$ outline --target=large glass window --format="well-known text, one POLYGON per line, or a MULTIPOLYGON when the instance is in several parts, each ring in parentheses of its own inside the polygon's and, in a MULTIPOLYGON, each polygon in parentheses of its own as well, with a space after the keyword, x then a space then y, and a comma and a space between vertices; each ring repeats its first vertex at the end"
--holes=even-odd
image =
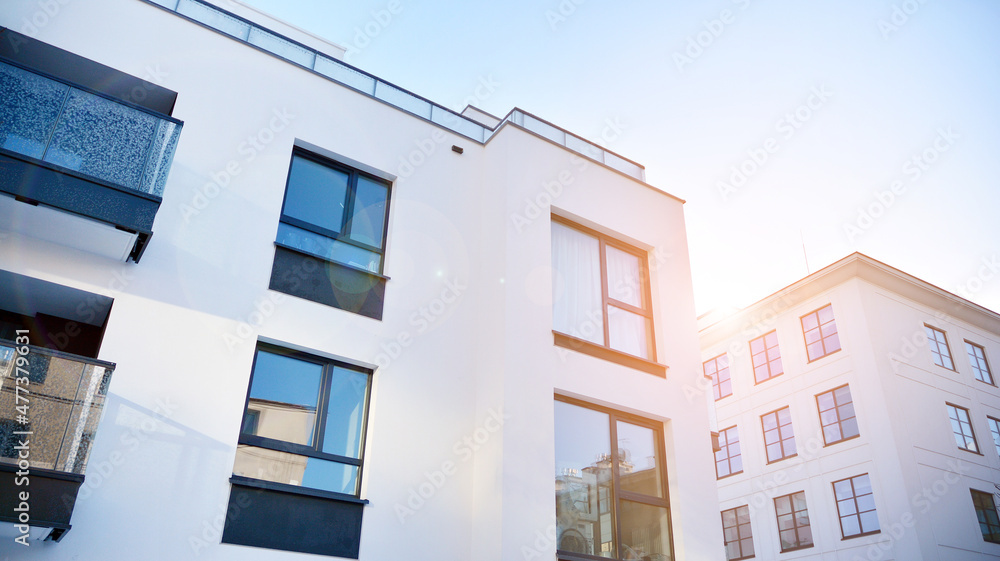
POLYGON ((985 348, 965 340, 965 344, 969 360, 975 376, 977 380, 988 384, 995 385, 985 354, 985 348))
POLYGON ((859 436, 859 429, 849 385, 845 385, 816 396, 817 402, 825 443, 828 445, 859 436))
POLYGON ((978 453, 979 449, 971 423, 968 409, 963 408, 952 404, 947 404, 950 421, 956 443, 959 448, 968 451, 978 453))
POLYGON ((658 423, 560 398, 555 402, 555 427, 557 547, 560 554, 581 554, 613 559, 673 559, 662 430, 658 423))
POLYGON ((999 456, 1000 454, 1000 420, 992 417, 987 417, 988 424, 990 429, 992 438, 996 449, 999 456))
POLYGON ((797 455, 797 451, 789 406, 761 416, 762 425, 768 462, 773 462, 797 455))
POLYGON ((734 561, 753 558, 755 555, 750 516, 748 504, 721 512, 724 534, 724 538, 728 561, 734 561))
POLYGON ((774 502, 779 532, 781 552, 812 547, 813 543, 811 528, 804 491, 775 498, 774 502))
POLYGON ((943 331, 925 324, 925 329, 928 340, 928 345, 931 351, 933 362, 937 365, 954 371, 954 364, 951 355, 946 335, 943 331))
POLYGON ((829 304, 800 318, 802 326, 809 362, 813 361, 840 350, 841 346, 838 332, 831 305, 829 304))
POLYGON ((737 427, 733 426, 719 432, 719 440, 720 450, 715 452, 715 458, 717 474, 717 479, 720 479, 743 472, 740 442, 737 427))
POLYGON ((983 540, 994 543, 1000 543, 1000 520, 993 494, 975 490, 971 490, 973 502, 980 528, 983 540))
POLYGON ((712 384, 714 399, 717 401, 722 398, 732 395, 732 382, 729 367, 728 357, 725 353, 703 363, 703 367, 704 375, 710 379, 712 384))
POLYGON ((234 475, 278 483, 357 496, 362 460, 371 373, 357 367, 261 343, 257 348, 234 468, 234 475))
POLYGON ((783 367, 777 340, 776 330, 750 341, 750 346, 756 384, 783 374, 783 367))
POLYGON ((656 361, 646 253, 605 235, 553 216, 552 221, 553 311, 553 330, 590 344, 608 348, 651 361, 656 361))
POLYGON ((868 474, 863 474, 854 477, 834 482, 833 486, 838 509, 842 534, 844 538, 854 537, 876 533, 880 530, 870 478, 868 474))

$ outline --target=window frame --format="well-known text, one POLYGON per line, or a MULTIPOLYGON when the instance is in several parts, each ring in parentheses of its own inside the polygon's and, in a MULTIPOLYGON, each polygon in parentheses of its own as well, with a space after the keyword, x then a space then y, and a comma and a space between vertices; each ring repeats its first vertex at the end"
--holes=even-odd
POLYGON ((724 433, 726 436, 726 444, 722 446, 720 440, 720 450, 717 452, 713 452, 713 458, 717 477, 717 481, 744 473, 742 462, 742 442, 739 437, 738 425, 734 425, 720 430, 719 432, 720 438, 724 433), (728 474, 720 476, 718 466, 720 459, 715 455, 724 450, 726 451, 726 455, 725 459, 730 470, 728 474), (734 430, 736 434, 736 445, 739 446, 739 453, 735 455, 730 455, 731 440, 728 434, 729 430, 734 430), (738 456, 741 460, 741 470, 734 472, 732 470, 732 459, 738 456))
MULTIPOLYGON (((674 514, 670 505, 669 480, 667 469, 664 427, 661 423, 636 415, 601 406, 585 401, 566 396, 555 394, 553 400, 609 415, 609 442, 611 450, 612 490, 613 497, 607 497, 611 516, 614 526, 614 541, 621 549, 622 541, 622 527, 619 517, 622 501, 629 501, 666 509, 669 519, 669 546, 673 557, 676 553, 673 537, 675 530, 674 514), (619 452, 617 444, 618 420, 653 430, 663 497, 655 497, 621 489, 619 463, 619 452)), ((570 552, 559 550, 556 542, 556 556, 558 560, 579 561, 622 561, 619 557, 610 558, 570 552)))
POLYGON ((773 498, 773 504, 775 508, 775 513, 778 532, 778 542, 781 553, 791 552, 814 547, 815 541, 812 535, 812 526, 810 518, 809 525, 811 542, 807 545, 800 545, 790 548, 782 548, 781 543, 781 530, 780 521, 776 502, 780 499, 788 498, 791 509, 792 520, 797 542, 799 541, 799 528, 804 526, 798 526, 796 513, 801 512, 805 512, 808 518, 808 502, 804 490, 799 491, 773 498), (799 511, 795 510, 793 496, 801 494, 806 505, 806 509, 799 511))
POLYGON ((990 430, 991 434, 998 456, 1000 456, 1000 419, 987 415, 988 426, 990 430))
POLYGON ((389 223, 390 207, 392 195, 393 181, 386 179, 349 165, 324 156, 300 146, 294 146, 288 167, 279 218, 279 223, 284 223, 339 242, 367 251, 379 254, 380 260, 378 271, 372 271, 308 252, 296 247, 275 241, 275 244, 286 249, 341 266, 361 271, 371 275, 383 276, 389 223), (285 214, 293 166, 297 156, 319 165, 347 174, 348 182, 345 192, 345 201, 340 233, 285 214), (371 181, 384 185, 386 189, 385 210, 381 233, 382 245, 377 247, 349 238, 357 191, 358 178, 362 176, 371 181))
MULTIPOLYGON (((836 390, 847 387, 850 392, 849 383, 847 383, 830 389, 815 395, 816 404, 822 433, 824 438, 824 447, 829 446, 860 437, 860 421, 856 421, 858 428, 858 434, 848 437, 843 437, 843 423, 845 419, 840 418, 839 409, 842 404, 838 403, 836 399, 836 390), (833 410, 837 412, 837 422, 842 437, 838 440, 831 442, 827 442, 825 428, 833 424, 823 424, 822 414, 825 411, 821 409, 819 401, 820 396, 830 393, 834 400, 834 406, 833 410)), ((847 418, 858 419, 856 406, 854 406, 854 417, 847 418)), ((851 400, 852 406, 855 402, 852 393, 851 400)))
MULTIPOLYGON (((856 533, 858 534, 845 535, 843 521, 844 517, 857 517, 859 530, 862 528, 860 516, 862 513, 859 508, 858 501, 859 496, 855 488, 854 479, 861 477, 868 476, 870 485, 872 489, 871 495, 874 503, 874 487, 871 483, 871 478, 870 473, 864 473, 834 481, 830 484, 834 494, 834 500, 838 513, 838 521, 842 536, 842 541, 845 540, 874 535, 881 533, 881 522, 877 520, 879 525, 879 529, 873 531, 856 533), (845 481, 850 482, 852 495, 851 499, 854 503, 854 513, 845 515, 840 512, 840 504, 841 500, 838 500, 836 492, 836 484, 845 481)), ((875 512, 877 517, 877 505, 874 509, 863 512, 875 512)))
POLYGON ((979 381, 987 384, 996 387, 996 383, 989 365, 986 355, 985 347, 977 344, 965 339, 967 355, 975 377, 979 381), (979 356, 974 353, 977 348, 982 356, 982 364, 985 370, 985 374, 988 378, 988 381, 981 378, 980 375, 984 372, 979 366, 979 356), (969 353, 970 349, 974 352, 969 353))
POLYGON ((952 366, 947 366, 940 364, 935 360, 935 356, 942 356, 940 353, 940 347, 941 343, 937 340, 937 337, 928 337, 928 347, 931 353, 932 363, 938 366, 957 373, 954 356, 950 349, 950 345, 947 339, 947 335, 945 331, 924 323, 925 329, 940 334, 943 340, 945 350, 947 353, 948 362, 950 362, 952 366), (939 350, 935 351, 930 344, 932 340, 939 350))
POLYGON ((748 345, 750 350, 751 364, 754 373, 755 385, 761 384, 784 374, 783 361, 782 362, 782 370, 777 374, 772 374, 772 365, 775 360, 781 360, 780 347, 780 342, 777 341, 777 334, 776 329, 749 341, 748 345), (753 342, 760 340, 764 346, 764 351, 762 351, 765 357, 765 361, 762 366, 767 368, 768 376, 762 380, 757 377, 757 368, 754 364, 754 357, 762 353, 753 353, 753 342), (772 361, 769 357, 769 348, 766 342, 766 337, 773 334, 776 342, 775 347, 778 356, 772 361))
MULTIPOLYGON (((970 409, 960 406, 950 402, 945 402, 947 407, 957 410, 955 412, 961 411, 965 413, 965 424, 969 425, 970 434, 966 435, 963 430, 961 434, 964 442, 971 435, 975 449, 970 449, 966 447, 958 445, 957 439, 955 442, 957 448, 961 450, 979 455, 983 455, 976 436, 974 427, 972 421, 972 417, 970 409)), ((959 435, 954 432, 954 428, 950 426, 952 421, 949 410, 949 426, 952 430, 953 439, 959 435)), ((962 428, 962 419, 959 417, 959 427, 962 428)))
POLYGON ((993 493, 985 492, 974 489, 970 489, 971 494, 976 515, 977 523, 979 524, 982 537, 985 542, 1000 544, 1000 524, 994 525, 986 521, 987 529, 991 530, 989 535, 982 533, 982 527, 983 523, 979 521, 980 512, 987 510, 981 507, 989 507, 993 513, 995 517, 1000 518, 1000 512, 998 512, 995 498, 993 493), (980 500, 984 501, 988 499, 990 505, 983 505, 979 504, 980 500))
POLYGON ((838 340, 839 348, 830 352, 826 350, 825 338, 822 335, 822 324, 819 320, 819 312, 824 309, 829 307, 833 316, 832 322, 836 327, 836 314, 833 314, 832 306, 831 302, 800 316, 800 323, 806 354, 807 364, 817 361, 843 350, 843 344, 840 340, 839 326, 836 333, 838 340), (817 325, 815 329, 820 331, 820 337, 819 341, 823 348, 823 354, 815 358, 809 358, 809 344, 805 333, 812 330, 806 330, 803 322, 804 318, 814 314, 816 315, 817 325))
POLYGON ((601 308, 603 324, 603 345, 579 338, 571 334, 553 329, 555 345, 575 350, 665 377, 665 366, 657 362, 656 333, 656 324, 651 289, 651 269, 649 265, 649 253, 619 240, 613 237, 555 214, 551 214, 552 223, 557 223, 597 239, 599 246, 600 278, 601 286, 601 308), (646 307, 640 308, 609 297, 607 262, 607 254, 606 250, 608 246, 637 257, 640 271, 640 296, 646 307), (621 351, 610 346, 610 325, 608 319, 608 309, 609 305, 641 316, 648 321, 647 346, 650 355, 646 358, 621 351))
POLYGON ((785 454, 785 442, 790 440, 794 443, 795 437, 793 423, 791 420, 790 406, 787 405, 777 409, 760 415, 761 426, 766 458, 768 465, 798 456, 796 444, 796 452, 792 454, 785 454), (764 427, 764 417, 774 414, 779 438, 778 443, 782 452, 782 456, 777 459, 772 460, 768 452, 767 431, 764 427), (781 425, 778 413, 788 409, 789 422, 787 425, 781 425), (783 438, 782 426, 788 426, 792 434, 787 438, 783 438))
POLYGON ((728 353, 723 353, 703 362, 703 374, 706 378, 710 379, 712 383, 713 397, 716 402, 733 395, 732 378, 729 361, 728 353), (725 357, 726 363, 725 370, 727 371, 729 386, 729 393, 722 396, 722 385, 723 381, 719 375, 720 371, 718 360, 725 357), (705 372, 705 367, 710 363, 714 363, 715 369, 715 377, 705 372), (716 391, 718 390, 719 397, 715 397, 716 391))
POLYGON ((255 347, 237 445, 246 445, 355 466, 358 468, 356 490, 353 494, 343 493, 299 485, 293 485, 243 476, 232 477, 260 483, 260 486, 294 493, 341 499, 345 498, 359 500, 361 492, 364 469, 364 460, 369 420, 374 371, 340 360, 325 357, 259 340, 255 347), (314 435, 312 446, 244 433, 259 350, 323 366, 322 370, 316 418, 313 423, 314 435), (365 406, 358 448, 360 458, 355 458, 322 452, 325 433, 333 371, 337 366, 366 374, 368 378, 365 396, 365 406))
POLYGON ((743 505, 721 511, 724 540, 724 546, 727 551, 727 561, 739 561, 754 558, 755 556, 756 547, 753 543, 752 519, 749 513, 749 505, 743 505), (740 532, 739 513, 740 508, 746 510, 749 521, 746 525, 749 530, 749 535, 745 536, 740 532), (738 544, 740 556, 735 558, 728 558, 728 546, 732 543, 738 544), (751 539, 751 546, 754 550, 754 553, 750 555, 744 555, 742 543, 745 539, 751 539), (727 541, 725 537, 725 533, 728 528, 736 528, 737 538, 734 542, 727 541), (727 512, 732 512, 736 520, 736 526, 726 526, 725 521, 725 516, 727 512))

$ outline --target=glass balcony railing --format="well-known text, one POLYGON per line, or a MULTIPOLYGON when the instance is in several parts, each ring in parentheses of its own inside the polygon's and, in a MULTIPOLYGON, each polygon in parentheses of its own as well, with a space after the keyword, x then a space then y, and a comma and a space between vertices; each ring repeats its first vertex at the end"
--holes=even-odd
POLYGON ((9 341, 0 341, 0 458, 0 463, 18 465, 20 459, 26 459, 31 469, 44 469, 80 475, 84 474, 89 456, 91 443, 101 417, 114 365, 108 363, 37 347, 15 345, 9 341), (27 441, 26 446, 19 448, 22 441, 27 441))
POLYGON ((619 171, 640 181, 645 181, 644 167, 518 109, 513 109, 494 129, 389 83, 339 60, 274 32, 202 0, 145 0, 167 10, 197 22, 211 29, 258 48, 286 61, 305 68, 341 84, 480 143, 486 143, 507 120, 581 155, 619 171))
POLYGON ((154 196, 161 197, 182 127, 180 121, 113 100, 10 64, 0 62, 0 148, 66 168, 111 184, 154 196))

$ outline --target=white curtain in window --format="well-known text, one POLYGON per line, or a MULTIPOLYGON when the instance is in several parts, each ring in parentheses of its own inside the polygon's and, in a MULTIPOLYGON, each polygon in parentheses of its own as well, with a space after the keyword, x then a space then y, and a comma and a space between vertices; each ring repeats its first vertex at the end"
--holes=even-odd
POLYGON ((639 262, 639 258, 635 255, 631 254, 608 245, 606 249, 606 256, 608 276, 608 294, 612 298, 639 308, 642 308, 642 291, 639 262))
POLYGON ((595 238, 557 222, 553 222, 552 233, 553 300, 553 330, 604 346, 600 257, 599 241, 595 238))
POLYGON ((645 317, 613 306, 608 306, 608 315, 610 343, 611 348, 630 354, 644 358, 649 358, 648 353, 646 327, 647 321, 645 317))

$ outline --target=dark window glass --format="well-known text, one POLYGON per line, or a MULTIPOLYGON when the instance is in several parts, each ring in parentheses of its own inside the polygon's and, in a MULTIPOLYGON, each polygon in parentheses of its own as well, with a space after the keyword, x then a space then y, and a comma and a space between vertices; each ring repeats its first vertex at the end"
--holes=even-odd
POLYGON ((998 519, 998 514, 994 497, 991 493, 986 493, 975 490, 971 490, 973 502, 982 535, 984 540, 993 543, 1000 543, 1000 519, 998 519))
POLYGON ((292 218, 328 231, 333 234, 341 232, 344 220, 346 200, 350 178, 349 174, 300 156, 293 156, 285 198, 283 213, 286 217, 292 218))

